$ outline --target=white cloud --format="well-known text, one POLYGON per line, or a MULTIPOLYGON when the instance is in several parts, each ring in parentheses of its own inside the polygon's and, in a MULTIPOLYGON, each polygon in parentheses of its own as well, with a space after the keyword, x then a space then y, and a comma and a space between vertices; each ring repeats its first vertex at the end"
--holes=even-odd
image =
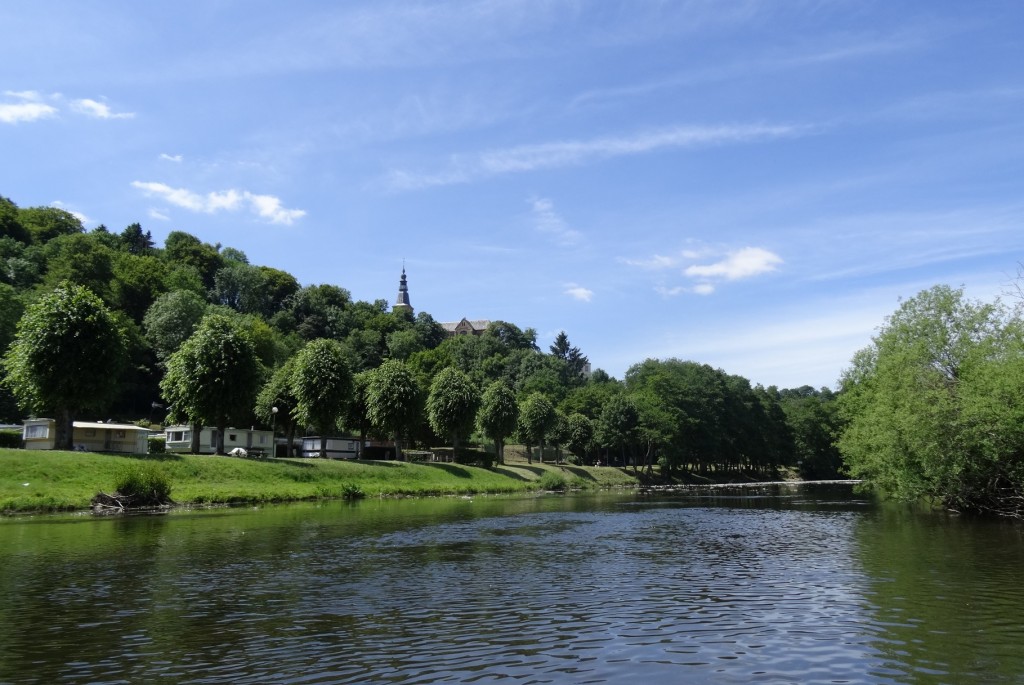
POLYGON ((267 219, 272 223, 291 225, 295 221, 307 213, 303 210, 282 208, 280 198, 268 195, 257 195, 246 192, 245 196, 256 213, 263 218, 267 219))
POLYGON ((677 258, 655 254, 651 258, 645 259, 622 259, 621 261, 625 264, 647 270, 662 270, 675 267, 680 262, 677 258))
POLYGON ((579 244, 582 239, 582 233, 570 227, 554 209, 552 200, 541 198, 534 198, 529 201, 534 215, 536 230, 552 236, 557 244, 568 247, 579 244))
POLYGON ((158 156, 160 160, 173 162, 178 163, 183 162, 183 156, 180 154, 175 155, 171 155, 166 153, 162 153, 158 156))
POLYGON ((163 221, 169 221, 170 217, 166 214, 156 209, 152 208, 148 210, 148 216, 156 220, 163 221))
POLYGON ((731 253, 724 259, 715 263, 704 265, 694 265, 684 269, 684 274, 693 278, 737 280, 751 277, 776 270, 777 266, 783 262, 779 256, 765 249, 757 247, 746 247, 731 253))
POLYGON ((131 185, 140 190, 150 197, 158 197, 171 204, 192 211, 211 214, 220 211, 236 211, 246 206, 253 212, 271 223, 289 225, 306 214, 304 210, 283 208, 279 198, 268 195, 254 194, 248 191, 240 191, 233 189, 217 192, 211 192, 204 195, 183 188, 173 188, 164 183, 133 181, 131 185))
POLYGON ((668 287, 658 285, 660 286, 655 286, 655 291, 664 297, 674 297, 686 291, 684 287, 680 286, 668 287))
POLYGON ((4 95, 18 102, 0 102, 0 122, 10 124, 35 121, 56 116, 58 111, 55 107, 44 102, 41 94, 35 91, 5 91, 4 95))
POLYGON ((387 177, 387 185, 394 190, 410 190, 442 185, 451 185, 499 175, 578 165, 589 161, 641 154, 667 149, 687 148, 711 145, 762 141, 808 134, 811 128, 804 126, 752 124, 748 125, 696 126, 681 126, 629 135, 582 140, 557 141, 482 152, 474 155, 452 157, 447 170, 423 174, 394 169, 387 177))
POLYGON ((113 112, 107 104, 91 99, 85 98, 71 101, 70 107, 74 112, 88 116, 101 119, 129 119, 134 118, 135 114, 129 112, 117 113, 113 112))
POLYGON ((566 285, 564 293, 577 300, 585 302, 590 302, 594 294, 592 290, 572 283, 566 285))
POLYGON ((692 292, 699 295, 709 295, 715 292, 715 288, 713 284, 707 283, 700 283, 693 287, 692 292))

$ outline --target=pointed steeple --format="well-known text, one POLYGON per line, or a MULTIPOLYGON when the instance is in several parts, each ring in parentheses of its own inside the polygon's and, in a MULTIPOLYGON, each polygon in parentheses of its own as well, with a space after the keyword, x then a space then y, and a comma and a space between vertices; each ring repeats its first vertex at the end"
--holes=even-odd
POLYGON ((409 298, 407 280, 404 264, 401 275, 398 295, 395 303, 392 309, 393 311, 406 310, 411 314, 413 310, 409 298))

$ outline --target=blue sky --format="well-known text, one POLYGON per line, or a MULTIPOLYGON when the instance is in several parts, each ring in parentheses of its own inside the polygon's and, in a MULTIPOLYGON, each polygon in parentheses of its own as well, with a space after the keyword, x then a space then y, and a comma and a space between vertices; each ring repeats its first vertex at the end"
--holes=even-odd
POLYGON ((137 220, 159 241, 177 229, 245 251, 251 262, 288 270, 304 284, 334 283, 361 299, 395 298, 404 259, 413 305, 440 320, 501 319, 536 329, 544 349, 563 328, 595 365, 621 378, 629 366, 648 357, 694 359, 769 386, 833 386, 852 356, 903 298, 940 282, 964 287, 971 296, 990 300, 1006 289, 1021 262, 1024 198, 1024 4, 1018 1, 762 0, 501 0, 414 2, 113 1, 97 3, 6 0, 0 7, 0 192, 22 206, 57 205, 116 231, 137 220))

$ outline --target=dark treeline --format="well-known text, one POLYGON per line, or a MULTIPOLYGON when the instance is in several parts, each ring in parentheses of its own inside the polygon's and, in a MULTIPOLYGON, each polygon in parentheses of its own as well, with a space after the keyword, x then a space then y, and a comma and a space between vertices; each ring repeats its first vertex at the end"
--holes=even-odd
MULTIPOLYGON (((29 411, 41 416, 73 410, 77 418, 275 426, 289 434, 340 432, 395 441, 404 448, 494 442, 499 459, 505 442, 518 441, 533 455, 682 472, 773 471, 781 466, 798 466, 806 476, 825 478, 839 474, 837 397, 829 390, 764 388, 704 364, 678 360, 647 360, 632 366, 620 382, 599 369, 587 375, 588 359, 563 332, 543 350, 534 330, 497 319, 483 335, 450 337, 428 312, 392 311, 386 300, 355 301, 345 288, 328 284, 302 286, 293 275, 279 269, 251 264, 242 250, 207 243, 186 232, 172 231, 160 248, 137 222, 116 233, 102 226, 88 232, 74 215, 53 207, 22 208, 0 196, 0 347, 6 351, 0 418, 16 423, 29 411), (91 393, 95 401, 63 406, 60 393, 46 395, 38 384, 41 331, 60 336, 60 306, 83 314, 94 300, 119 335, 119 363, 111 368, 109 391, 91 393)), ((52 366, 73 364, 69 358, 46 360, 52 366)))

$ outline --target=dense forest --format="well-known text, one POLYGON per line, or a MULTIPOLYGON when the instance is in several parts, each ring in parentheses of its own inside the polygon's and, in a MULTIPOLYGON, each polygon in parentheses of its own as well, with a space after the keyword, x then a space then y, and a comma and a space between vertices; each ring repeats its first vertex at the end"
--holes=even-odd
POLYGON ((88 232, 74 215, 55 207, 21 207, 0 196, 0 345, 5 351, 1 412, 5 421, 18 422, 27 414, 159 423, 177 421, 219 426, 257 424, 292 434, 348 434, 394 440, 404 448, 493 444, 500 458, 504 443, 516 441, 534 452, 590 463, 598 462, 677 471, 772 471, 780 466, 797 466, 808 477, 833 477, 839 472, 837 395, 828 389, 755 387, 748 380, 694 361, 648 359, 638 363, 619 381, 600 369, 585 374, 588 359, 563 333, 543 347, 534 330, 496 319, 481 336, 450 336, 427 312, 392 311, 387 301, 354 301, 348 290, 334 284, 301 285, 291 273, 250 263, 242 249, 209 244, 186 232, 171 231, 160 248, 137 222, 116 233, 102 225, 88 232))

